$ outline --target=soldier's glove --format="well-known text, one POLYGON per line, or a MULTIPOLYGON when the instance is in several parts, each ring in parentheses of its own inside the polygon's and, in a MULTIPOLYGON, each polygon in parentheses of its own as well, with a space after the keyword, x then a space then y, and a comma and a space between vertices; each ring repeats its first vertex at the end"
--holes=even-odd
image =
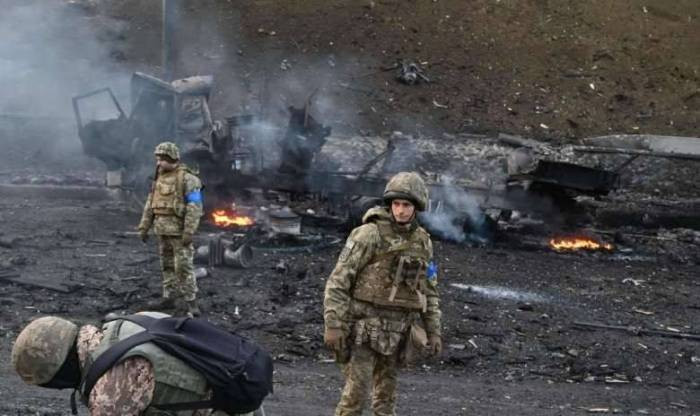
POLYGON ((339 328, 325 328, 324 335, 324 342, 326 346, 330 349, 334 351, 342 351, 344 344, 344 338, 345 336, 343 330, 339 328))
POLYGON ((149 231, 145 230, 141 229, 143 230, 139 230, 139 236, 142 242, 145 243, 147 242, 149 237, 148 232, 149 231))
POLYGON ((440 335, 432 334, 429 337, 429 343, 428 345, 430 353, 434 356, 435 356, 439 355, 442 351, 442 343, 440 335))
POLYGON ((193 241, 193 235, 189 233, 184 233, 182 236, 182 242, 184 246, 189 246, 193 241))

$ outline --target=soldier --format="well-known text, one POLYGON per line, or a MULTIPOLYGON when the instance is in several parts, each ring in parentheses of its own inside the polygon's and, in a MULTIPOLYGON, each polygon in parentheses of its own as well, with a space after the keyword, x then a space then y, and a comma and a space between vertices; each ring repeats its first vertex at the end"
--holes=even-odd
POLYGON ((155 233, 158 237, 163 284, 162 300, 158 303, 150 306, 159 310, 168 310, 176 307, 176 297, 185 301, 186 313, 193 316, 201 314, 196 302, 197 285, 193 270, 194 247, 192 243, 193 235, 198 227, 200 218, 203 214, 201 186, 200 180, 190 169, 180 162, 180 157, 177 145, 171 142, 163 142, 156 146, 154 153, 157 161, 156 176, 144 207, 142 217, 138 228, 142 241, 147 242, 149 229, 153 226, 155 233))
POLYGON ((387 184, 383 196, 388 207, 373 207, 365 213, 362 225, 352 231, 326 284, 324 302, 325 344, 334 351, 345 376, 345 386, 334 416, 361 415, 372 386, 372 408, 375 416, 395 415, 397 372, 398 363, 410 361, 409 353, 416 347, 437 356, 442 350, 439 301, 437 287, 437 269, 432 260, 433 252, 429 234, 417 224, 416 212, 424 210, 428 199, 427 189, 422 179, 415 173, 402 172, 394 176, 387 184))
MULTIPOLYGON (((86 401, 91 416, 140 415, 175 415, 176 413, 157 410, 150 406, 205 400, 209 398, 210 392, 205 378, 198 372, 151 343, 146 343, 127 351, 125 358, 120 360, 98 379, 86 401)), ((21 331, 13 346, 11 357, 13 367, 25 383, 48 388, 63 389, 67 388, 78 389, 84 381, 83 376, 88 373, 89 366, 105 351, 120 340, 123 332, 130 334, 138 332, 139 327, 132 323, 121 320, 108 321, 101 329, 91 325, 79 326, 60 317, 48 316, 34 320, 21 331)), ((201 416, 223 414, 206 409, 177 413, 181 415, 201 416)), ((169 315, 155 313, 144 313, 154 317, 164 317, 169 315)))

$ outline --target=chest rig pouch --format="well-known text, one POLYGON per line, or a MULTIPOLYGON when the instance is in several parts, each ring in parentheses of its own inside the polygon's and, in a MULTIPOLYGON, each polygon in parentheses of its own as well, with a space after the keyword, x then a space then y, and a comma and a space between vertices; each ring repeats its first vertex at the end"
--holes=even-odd
POLYGON ((153 186, 152 191, 151 207, 155 215, 174 215, 179 217, 183 216, 185 206, 184 197, 184 177, 186 170, 182 168, 179 168, 172 172, 161 174, 157 179, 153 186))
POLYGON ((357 299, 383 306, 395 306, 409 309, 426 311, 427 305, 427 299, 425 295, 426 274, 429 258, 428 235, 419 229, 405 236, 398 234, 389 222, 376 222, 381 238, 381 244, 373 259, 359 272, 353 295, 357 299))

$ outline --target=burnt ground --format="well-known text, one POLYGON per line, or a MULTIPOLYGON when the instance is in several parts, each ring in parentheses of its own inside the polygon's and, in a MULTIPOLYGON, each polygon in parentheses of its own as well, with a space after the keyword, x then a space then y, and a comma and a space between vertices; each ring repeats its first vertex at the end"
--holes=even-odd
MULTIPOLYGON (((216 117, 264 110, 273 119, 287 104, 299 105, 318 86, 314 114, 336 131, 374 133, 396 130, 423 135, 468 132, 508 132, 558 143, 611 132, 697 135, 699 105, 697 2, 513 1, 448 1, 276 2, 259 0, 240 5, 225 1, 185 1, 181 25, 184 42, 176 76, 214 72, 218 84, 211 103, 216 117), (434 83, 412 86, 396 83, 390 66, 398 59, 419 60, 434 83)), ((700 350, 696 341, 617 331, 578 329, 573 322, 583 321, 699 334, 698 236, 683 230, 643 230, 624 223, 609 229, 631 252, 561 254, 545 248, 546 235, 520 230, 486 248, 436 242, 436 257, 441 267, 445 351, 440 359, 403 373, 398 413, 408 415, 498 414, 543 415, 612 414, 699 415, 700 350)), ((45 198, 4 192, 0 205, 0 335, 0 415, 68 415, 67 393, 25 387, 9 368, 10 344, 23 324, 35 316, 54 314, 95 323, 108 311, 134 312, 159 295, 159 279, 155 243, 144 246, 130 234, 139 217, 123 203, 70 198, 45 198), (31 280, 57 285, 49 290, 26 284, 31 280), (21 284, 8 281, 18 274, 21 284)), ((257 340, 274 354, 277 367, 275 394, 266 405, 269 415, 330 415, 341 389, 340 373, 321 347, 321 301, 323 286, 339 250, 339 246, 297 253, 258 250, 254 267, 244 270, 218 268, 199 282, 206 317, 257 340)), ((100 184, 104 173, 100 164, 81 156, 71 120, 62 113, 58 119, 2 118, 0 125, 1 161, 0 182, 24 182, 100 184)), ((158 74, 159 10, 155 2, 69 1, 73 13, 81 13, 107 47, 111 65, 158 74)), ((697 187, 677 189, 678 170, 665 163, 666 185, 643 195, 625 194, 624 198, 644 200, 675 194, 697 200, 697 187)), ((212 227, 196 236, 203 242, 212 227)), ((653 175, 664 176, 655 164, 653 175)))
MULTIPOLYGON (((695 333, 700 312, 696 239, 661 247, 642 240, 626 243, 633 251, 612 253, 557 253, 545 248, 546 235, 523 231, 513 231, 486 248, 436 241, 435 251, 440 267, 445 350, 440 358, 402 374, 399 414, 414 415, 477 414, 562 415, 601 413, 671 415, 693 415, 699 412, 700 351, 698 341, 639 335, 633 331, 583 330, 573 324, 577 321, 695 333), (692 253, 690 258, 671 255, 674 250, 692 253)), ((0 340, 1 414, 69 415, 67 392, 55 392, 24 386, 8 365, 11 342, 24 324, 33 317, 56 314, 82 322, 97 322, 108 312, 126 313, 141 310, 159 295, 159 271, 155 242, 143 245, 132 232, 139 216, 121 201, 83 199, 69 188, 51 198, 4 188, 0 212, 2 227, 0 251, 0 340)), ((265 405, 269 415, 330 415, 341 388, 340 373, 322 346, 321 293, 340 246, 295 251, 257 248, 253 267, 247 269, 215 268, 200 283, 200 298, 207 318, 258 341, 273 354, 276 364, 276 392, 265 405)), ((48 166, 56 179, 73 183, 76 170, 86 178, 101 175, 87 160, 86 165, 48 166)), ((206 224, 196 238, 200 244, 218 229, 206 224)), ((13 179, 45 178, 19 168, 13 179)), ((225 232, 234 241, 239 233, 225 232)))

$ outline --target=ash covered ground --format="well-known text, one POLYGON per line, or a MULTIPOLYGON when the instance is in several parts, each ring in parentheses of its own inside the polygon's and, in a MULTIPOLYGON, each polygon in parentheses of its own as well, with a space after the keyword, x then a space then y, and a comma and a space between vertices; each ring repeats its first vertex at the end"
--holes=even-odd
MULTIPOLYGON (((697 49, 684 47, 697 31, 698 5, 691 3, 596 2, 587 7, 574 2, 448 2, 416 3, 413 9, 394 1, 360 2, 355 6, 315 2, 254 2, 237 8, 224 1, 185 2, 185 26, 192 43, 182 51, 179 75, 214 72, 221 81, 211 105, 223 115, 260 106, 263 78, 254 75, 267 70, 270 89, 285 87, 282 101, 305 99, 320 65, 328 78, 360 75, 352 84, 342 80, 317 109, 325 124, 359 133, 399 129, 428 137, 436 131, 506 131, 556 142, 612 131, 691 135, 698 125, 697 49), (437 84, 406 87, 394 83, 393 72, 380 70, 398 58, 426 60, 427 74, 437 78, 437 84), (205 16, 209 25, 195 25, 205 16)), ((609 414, 700 415, 700 343, 696 340, 575 326, 575 321, 663 331, 671 334, 700 333, 699 235, 686 229, 648 229, 623 218, 600 235, 622 248, 612 253, 558 253, 547 248, 548 232, 515 226, 486 248, 436 241, 435 252, 440 268, 445 351, 439 359, 405 372, 400 381, 399 415, 548 415, 609 414)), ((144 245, 131 233, 139 218, 129 201, 79 199, 74 192, 60 193, 61 184, 100 186, 106 173, 100 163, 82 156, 69 109, 70 96, 120 79, 134 69, 158 71, 158 7, 140 2, 75 1, 45 11, 49 23, 56 12, 77 18, 90 30, 73 32, 56 54, 81 53, 69 43, 91 36, 90 57, 61 66, 58 81, 33 89, 12 89, 0 108, 0 184, 53 183, 60 190, 44 196, 3 189, 0 210, 0 415, 69 415, 68 393, 25 387, 9 366, 9 352, 16 333, 31 318, 53 313, 83 322, 97 322, 108 312, 135 312, 159 295, 160 282, 155 242, 144 245)), ((341 375, 322 346, 322 290, 340 249, 338 245, 295 252, 259 248, 250 269, 216 268, 198 283, 205 317, 259 341, 276 359, 276 392, 264 405, 269 415, 331 415, 342 385, 341 375)), ((658 210, 697 206, 698 191, 690 178, 698 163, 643 162, 626 181, 627 189, 612 197, 612 206, 654 206, 658 210), (646 173, 657 179, 652 187, 641 177, 646 173)), ((11 87, 28 69, 58 63, 48 58, 0 72, 2 85, 11 87)), ((1 42, 4 62, 24 62, 1 42)), ((207 224, 195 238, 198 243, 219 230, 207 224)), ((346 232, 323 230, 343 240, 346 232)), ((26 41, 47 44, 46 37, 26 41)), ((39 70, 42 81, 53 79, 39 70)))

